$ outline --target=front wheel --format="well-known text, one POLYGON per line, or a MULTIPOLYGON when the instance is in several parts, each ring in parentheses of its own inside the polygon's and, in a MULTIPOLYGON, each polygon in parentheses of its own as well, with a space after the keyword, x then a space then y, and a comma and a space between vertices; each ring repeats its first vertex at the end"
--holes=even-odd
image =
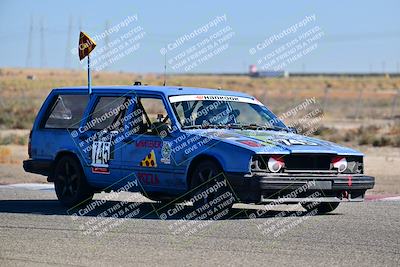
POLYGON ((316 203, 310 202, 312 203, 301 203, 302 207, 308 211, 309 212, 316 210, 316 213, 319 214, 325 214, 331 212, 336 209, 339 205, 339 202, 326 202, 316 203))
POLYGON ((84 176, 83 170, 79 162, 74 157, 70 156, 64 156, 57 162, 54 171, 54 177, 55 191, 58 199, 64 206, 68 207, 72 207, 86 202, 91 200, 93 196, 93 192, 88 184, 87 185, 85 174, 84 176))
POLYGON ((207 160, 198 164, 195 168, 192 174, 190 187, 191 189, 191 196, 194 207, 198 213, 207 213, 209 217, 217 216, 218 218, 217 212, 229 212, 235 201, 234 196, 226 179, 222 169, 214 161, 207 160))

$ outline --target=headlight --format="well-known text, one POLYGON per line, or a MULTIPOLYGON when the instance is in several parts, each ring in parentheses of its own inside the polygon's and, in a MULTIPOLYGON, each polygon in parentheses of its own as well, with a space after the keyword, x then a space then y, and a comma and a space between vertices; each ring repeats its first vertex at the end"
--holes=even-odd
POLYGON ((269 158, 268 163, 268 168, 271 172, 276 173, 280 171, 284 166, 284 162, 282 158, 283 157, 279 157, 273 156, 269 158))
POLYGON ((347 161, 345 157, 338 156, 333 158, 331 163, 332 163, 333 168, 337 169, 339 173, 340 173, 344 172, 347 168, 347 161))

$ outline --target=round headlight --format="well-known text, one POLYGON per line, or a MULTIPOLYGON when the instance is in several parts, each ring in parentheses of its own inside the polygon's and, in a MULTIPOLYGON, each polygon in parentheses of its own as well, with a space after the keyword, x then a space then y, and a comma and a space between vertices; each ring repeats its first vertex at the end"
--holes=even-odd
POLYGON ((336 157, 332 159, 333 168, 337 169, 339 173, 340 173, 344 172, 347 168, 347 162, 346 158, 342 157, 336 157))
POLYGON ((280 171, 284 166, 284 162, 282 158, 278 157, 270 157, 268 161, 268 168, 270 171, 275 173, 280 171))

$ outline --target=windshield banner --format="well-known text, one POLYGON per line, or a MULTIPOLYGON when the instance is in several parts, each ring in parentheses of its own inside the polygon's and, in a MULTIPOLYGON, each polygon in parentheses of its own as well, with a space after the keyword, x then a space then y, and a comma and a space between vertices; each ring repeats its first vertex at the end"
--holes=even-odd
POLYGON ((263 104, 255 98, 234 96, 224 95, 181 95, 177 96, 173 96, 169 97, 170 102, 173 103, 185 101, 224 101, 239 102, 255 104, 263 106, 263 104))

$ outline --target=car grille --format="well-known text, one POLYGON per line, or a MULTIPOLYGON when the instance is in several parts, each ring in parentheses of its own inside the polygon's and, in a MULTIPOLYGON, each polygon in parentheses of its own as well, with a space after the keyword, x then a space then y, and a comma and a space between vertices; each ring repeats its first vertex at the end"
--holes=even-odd
MULTIPOLYGON (((285 168, 284 166, 283 172, 290 173, 337 173, 337 170, 333 169, 331 162, 333 158, 337 156, 336 154, 291 154, 282 156, 285 163, 285 168)), ((347 160, 348 164, 348 168, 342 173, 363 173, 363 160, 361 156, 345 156, 347 160)), ((267 163, 271 155, 256 155, 253 159, 252 170, 257 171, 261 171, 268 170, 267 163), (257 164, 254 164, 256 160, 257 164)))
POLYGON ((330 170, 330 166, 331 160, 333 157, 333 155, 325 154, 312 155, 308 154, 299 154, 295 155, 290 155, 284 156, 285 165, 285 169, 288 170, 330 170))

